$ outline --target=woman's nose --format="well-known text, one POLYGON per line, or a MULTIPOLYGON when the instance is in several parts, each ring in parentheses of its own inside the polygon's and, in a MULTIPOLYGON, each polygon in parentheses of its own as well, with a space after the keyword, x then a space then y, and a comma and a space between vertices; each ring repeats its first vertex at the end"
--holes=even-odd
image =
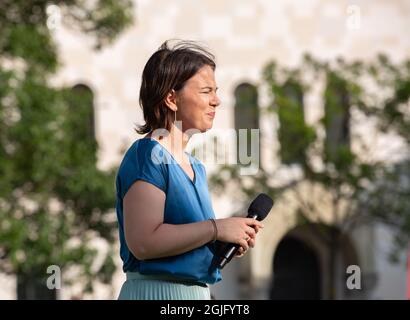
POLYGON ((214 94, 212 99, 211 101, 211 105, 215 106, 215 107, 220 105, 220 100, 218 96, 216 95, 218 94, 214 94))

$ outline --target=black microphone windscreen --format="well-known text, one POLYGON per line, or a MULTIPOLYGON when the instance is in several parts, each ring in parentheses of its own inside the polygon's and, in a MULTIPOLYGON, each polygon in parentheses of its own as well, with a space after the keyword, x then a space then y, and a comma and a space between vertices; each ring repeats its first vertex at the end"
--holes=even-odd
POLYGON ((257 220, 261 221, 262 220, 267 216, 273 206, 273 200, 267 195, 263 193, 261 193, 253 200, 249 207, 248 211, 249 215, 257 215, 257 220))

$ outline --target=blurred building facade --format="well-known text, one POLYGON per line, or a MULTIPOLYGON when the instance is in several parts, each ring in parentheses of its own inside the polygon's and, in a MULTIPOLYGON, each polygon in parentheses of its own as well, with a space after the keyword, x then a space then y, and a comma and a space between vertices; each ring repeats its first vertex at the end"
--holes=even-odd
MULTIPOLYGON (((100 147, 99 164, 102 169, 118 165, 124 150, 139 137, 133 130, 136 123, 141 124, 143 119, 138 103, 138 94, 142 69, 149 56, 167 39, 187 39, 200 41, 208 46, 217 57, 216 76, 222 105, 218 108, 213 131, 235 128, 235 92, 245 85, 260 88, 263 66, 274 58, 279 64, 294 66, 299 63, 303 54, 307 52, 323 60, 333 60, 337 57, 366 60, 374 58, 381 51, 397 62, 410 55, 410 4, 407 0, 381 1, 342 1, 308 0, 304 1, 236 0, 219 1, 215 0, 195 1, 135 0, 135 24, 118 38, 115 44, 98 52, 93 51, 88 38, 72 32, 62 26, 56 29, 54 35, 58 44, 62 67, 52 82, 58 85, 87 87, 94 94, 94 130, 100 147)), ((292 282, 305 282, 306 298, 327 298, 325 294, 328 256, 325 249, 306 227, 297 227, 294 215, 294 207, 291 199, 276 204, 269 216, 255 248, 245 257, 229 264, 223 271, 224 280, 211 288, 216 299, 269 299, 273 294, 274 265, 281 269, 283 279, 293 275, 292 282)), ((392 265, 387 257, 392 242, 389 228, 379 225, 362 226, 348 237, 343 244, 343 256, 339 257, 339 279, 345 279, 347 265, 357 265, 361 267, 362 290, 348 291, 344 280, 337 283, 336 297, 340 299, 406 299, 406 261, 392 265)), ((280 167, 280 160, 272 156, 278 148, 277 132, 279 124, 275 116, 261 116, 256 120, 261 131, 262 149, 273 151, 263 153, 261 163, 271 168, 280 167)), ((313 94, 305 97, 305 123, 316 124, 323 113, 323 103, 318 95, 313 94)), ((231 216, 237 200, 234 196, 212 194, 215 212, 218 218, 231 216)), ((118 259, 119 268, 113 279, 113 290, 102 287, 90 298, 116 298, 124 278, 118 259)), ((13 299, 13 282, 8 280, 0 295, 13 299)), ((262 109, 267 103, 266 94, 258 91, 258 104, 262 109)), ((312 194, 320 201, 326 197, 326 190, 317 190, 312 194)), ((62 289, 60 299, 72 298, 72 291, 62 289)), ((205 162, 208 171, 212 172, 216 167, 205 162)), ((300 186, 307 196, 310 186, 300 186)), ((288 285, 281 290, 292 290, 288 285)), ((294 173, 284 171, 285 176, 294 173)))

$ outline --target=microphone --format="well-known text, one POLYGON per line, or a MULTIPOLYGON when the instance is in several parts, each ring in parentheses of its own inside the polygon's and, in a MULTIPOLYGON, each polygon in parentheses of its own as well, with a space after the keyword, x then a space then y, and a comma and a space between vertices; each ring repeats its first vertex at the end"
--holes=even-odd
MULTIPOLYGON (((273 201, 267 194, 261 193, 253 200, 248 209, 248 213, 247 218, 252 218, 261 221, 267 216, 273 206, 273 201)), ((216 267, 221 269, 234 257, 240 246, 239 244, 226 243, 220 242, 220 247, 217 251, 213 263, 216 267)))

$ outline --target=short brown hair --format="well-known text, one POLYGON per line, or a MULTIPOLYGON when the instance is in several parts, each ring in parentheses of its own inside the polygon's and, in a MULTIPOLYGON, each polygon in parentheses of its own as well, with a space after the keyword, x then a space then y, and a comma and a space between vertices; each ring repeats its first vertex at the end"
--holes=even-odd
POLYGON ((191 41, 179 41, 175 44, 171 46, 169 40, 162 44, 158 50, 150 57, 145 66, 142 75, 142 80, 139 98, 139 103, 143 111, 145 124, 135 130, 140 134, 144 134, 163 127, 169 131, 174 120, 174 114, 166 105, 164 101, 168 93, 172 90, 178 91, 183 88, 187 80, 194 76, 200 68, 206 65, 210 66, 214 71, 216 66, 214 60, 214 55, 196 43, 191 41))

